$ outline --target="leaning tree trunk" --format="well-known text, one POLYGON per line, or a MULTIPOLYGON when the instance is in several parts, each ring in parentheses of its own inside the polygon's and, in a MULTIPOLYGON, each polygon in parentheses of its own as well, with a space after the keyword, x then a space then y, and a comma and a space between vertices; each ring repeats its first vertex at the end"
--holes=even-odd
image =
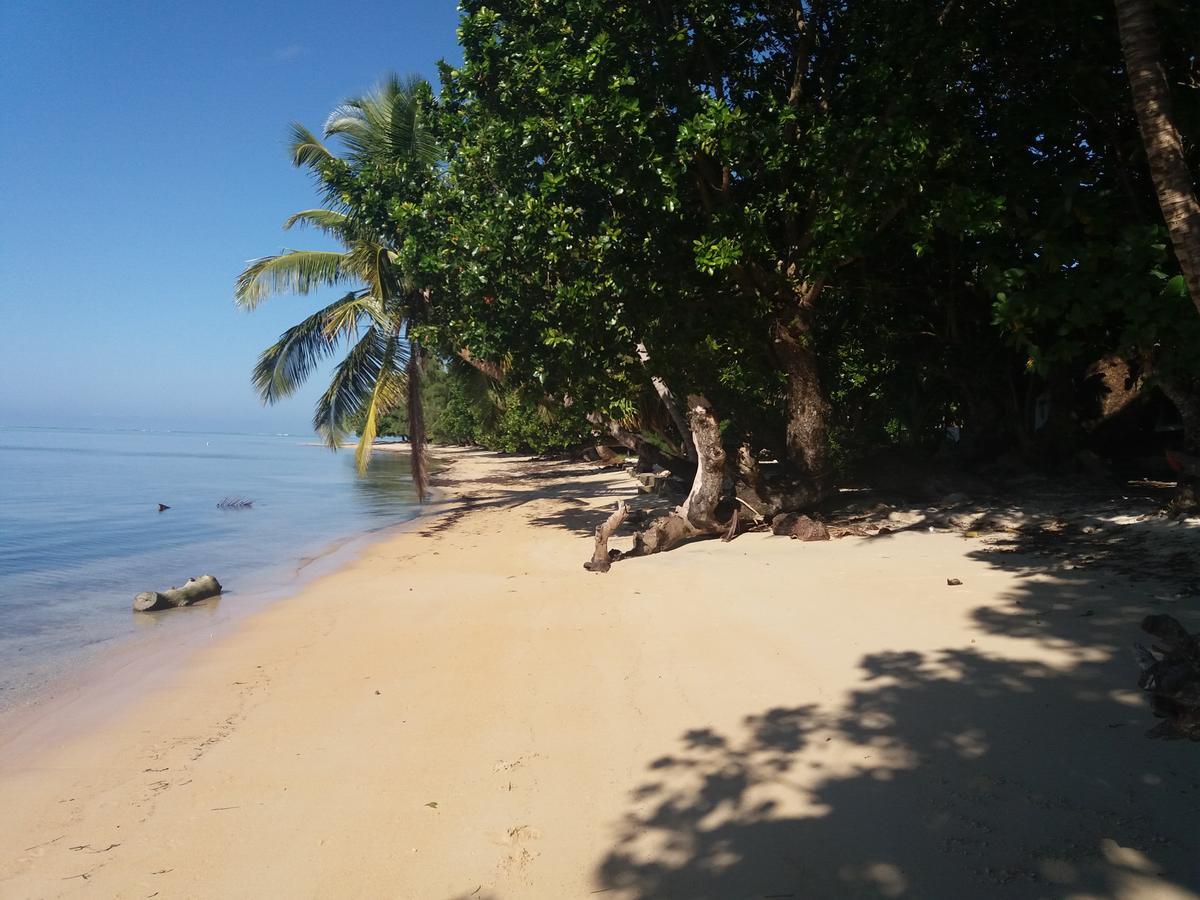
POLYGON ((608 550, 608 541, 624 520, 628 509, 622 501, 614 513, 596 529, 593 558, 583 566, 591 571, 606 572, 615 560, 667 551, 694 537, 721 535, 731 537, 736 531, 738 519, 736 508, 725 509, 722 501, 725 475, 726 455, 721 443, 719 426, 711 405, 702 397, 688 396, 689 423, 698 458, 698 467, 691 489, 684 503, 669 514, 656 519, 643 531, 635 534, 633 548, 625 553, 608 550))
POLYGON ((828 426, 830 410, 820 383, 817 356, 813 342, 813 306, 822 284, 818 282, 802 291, 799 303, 790 316, 777 318, 772 328, 772 352, 787 379, 786 398, 787 427, 786 446, 788 460, 802 481, 807 483, 814 498, 824 498, 832 488, 830 467, 828 426))
MULTIPOLYGON (((683 451, 687 460, 692 463, 697 463, 697 456, 696 449, 690 428, 675 396, 663 379, 659 376, 651 374, 650 378, 652 385, 680 434, 682 438, 683 451)), ((649 369, 650 357, 644 343, 639 342, 636 347, 636 352, 644 368, 649 369)))
POLYGON ((1200 312, 1200 205, 1185 157, 1181 137, 1172 117, 1169 84, 1161 64, 1158 33, 1155 25, 1153 0, 1115 0, 1120 37, 1135 108, 1149 166, 1162 212, 1189 292, 1196 307, 1200 312))
POLYGON ((455 353, 459 358, 486 376, 494 381, 503 383, 506 379, 506 372, 504 366, 491 361, 478 358, 467 348, 461 348, 455 353))

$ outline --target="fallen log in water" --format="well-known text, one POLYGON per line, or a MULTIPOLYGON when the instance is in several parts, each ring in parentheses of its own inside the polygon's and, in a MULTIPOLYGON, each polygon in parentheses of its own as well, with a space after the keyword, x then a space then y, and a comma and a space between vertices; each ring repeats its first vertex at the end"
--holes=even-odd
POLYGON ((155 611, 186 606, 221 594, 222 587, 215 577, 210 575, 204 575, 198 578, 190 578, 183 587, 173 587, 168 590, 160 592, 140 592, 133 600, 133 611, 155 611))
POLYGON ((1153 715, 1165 720, 1147 733, 1148 737, 1169 740, 1183 738, 1200 741, 1200 635, 1190 635, 1179 621, 1168 615, 1149 615, 1142 622, 1143 630, 1158 640, 1150 649, 1135 644, 1136 655, 1143 671, 1138 683, 1141 688, 1149 693, 1153 715))

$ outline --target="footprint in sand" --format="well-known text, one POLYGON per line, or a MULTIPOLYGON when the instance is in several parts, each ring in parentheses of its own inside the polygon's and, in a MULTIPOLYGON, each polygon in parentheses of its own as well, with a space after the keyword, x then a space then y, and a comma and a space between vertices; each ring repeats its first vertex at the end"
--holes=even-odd
POLYGON ((493 838, 496 843, 511 848, 499 861, 497 867, 502 875, 511 876, 524 871, 540 854, 532 852, 521 844, 540 838, 542 834, 539 830, 527 825, 520 825, 510 828, 493 838))
POLYGON ((541 837, 542 833, 539 829, 526 825, 519 825, 493 836, 493 842, 503 846, 516 846, 526 841, 535 840, 541 837))
POLYGON ((541 757, 540 753, 534 753, 527 756, 520 756, 511 761, 499 761, 493 768, 494 773, 509 771, 521 766, 525 763, 541 757))

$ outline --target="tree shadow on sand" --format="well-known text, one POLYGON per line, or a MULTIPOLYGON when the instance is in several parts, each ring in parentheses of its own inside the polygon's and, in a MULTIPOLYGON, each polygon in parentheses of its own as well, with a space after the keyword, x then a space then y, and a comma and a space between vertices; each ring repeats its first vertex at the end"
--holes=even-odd
POLYGON ((1077 565, 1084 552, 1074 546, 1072 569, 1040 554, 1032 532, 970 554, 980 562, 1028 576, 998 603, 973 610, 971 620, 990 650, 968 645, 924 653, 901 649, 862 656, 860 685, 841 706, 777 708, 748 715, 734 734, 699 726, 683 735, 670 753, 650 762, 612 846, 596 872, 597 889, 613 897, 731 900, 735 898, 1005 898, 1190 897, 1200 893, 1200 745, 1149 741, 1142 734, 1154 721, 1135 686, 1137 670, 1129 651, 1143 614, 1165 610, 1186 618, 1195 607, 1188 571, 1135 583, 1114 571, 1130 561, 1116 544, 1077 565), (996 636, 1014 640, 999 653, 996 636))

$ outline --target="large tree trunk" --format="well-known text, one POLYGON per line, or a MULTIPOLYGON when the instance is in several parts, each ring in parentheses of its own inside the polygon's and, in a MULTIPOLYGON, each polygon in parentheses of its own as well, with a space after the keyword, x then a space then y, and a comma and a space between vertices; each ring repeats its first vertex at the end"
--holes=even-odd
POLYGON ((1154 19, 1154 0, 1115 0, 1120 37, 1135 108, 1149 166, 1167 228, 1193 302, 1200 312, 1200 205, 1185 157, 1181 137, 1172 119, 1169 84, 1161 64, 1158 34, 1154 19))
POLYGON ((819 380, 818 361, 812 338, 813 303, 820 288, 819 284, 806 290, 799 306, 794 308, 790 318, 778 318, 772 327, 772 348, 775 359, 787 378, 786 410, 787 414, 786 449, 788 460, 802 482, 809 484, 814 499, 825 497, 832 489, 828 427, 830 409, 819 380))
POLYGON ((608 520, 596 529, 593 558, 583 566, 594 572, 607 572, 612 561, 667 551, 694 537, 722 535, 730 538, 736 530, 738 520, 736 507, 726 508, 722 502, 725 475, 726 455, 721 443, 719 426, 712 407, 703 397, 688 396, 689 423, 698 458, 698 467, 690 492, 683 504, 669 514, 656 519, 643 531, 635 534, 633 548, 625 554, 608 550, 608 541, 625 518, 626 508, 622 502, 608 520))

